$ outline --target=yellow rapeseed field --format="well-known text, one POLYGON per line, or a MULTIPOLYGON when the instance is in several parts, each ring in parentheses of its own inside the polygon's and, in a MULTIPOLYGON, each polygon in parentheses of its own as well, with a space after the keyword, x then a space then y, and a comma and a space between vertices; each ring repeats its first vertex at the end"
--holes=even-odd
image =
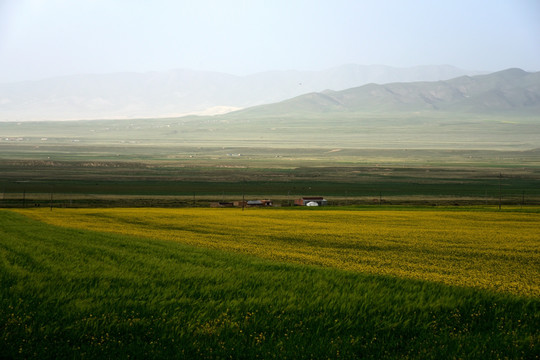
POLYGON ((540 296, 540 213, 432 210, 421 211, 409 210, 326 210, 254 209, 174 209, 131 209, 26 209, 19 212, 38 220, 55 225, 180 242, 197 246, 249 254, 275 260, 317 265, 362 272, 433 281, 454 285, 486 289, 536 297, 540 296))

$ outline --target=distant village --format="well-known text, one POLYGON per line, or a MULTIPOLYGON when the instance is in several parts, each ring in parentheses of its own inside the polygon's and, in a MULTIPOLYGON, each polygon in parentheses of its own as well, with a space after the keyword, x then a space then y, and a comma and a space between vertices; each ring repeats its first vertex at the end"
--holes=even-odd
MULTIPOLYGON (((210 205, 213 207, 237 207, 241 208, 250 207, 270 207, 274 206, 272 200, 266 199, 262 200, 246 200, 231 202, 215 202, 210 205)), ((321 197, 302 197, 294 200, 294 206, 307 206, 311 207, 324 206, 328 204, 328 202, 325 198, 321 197)))

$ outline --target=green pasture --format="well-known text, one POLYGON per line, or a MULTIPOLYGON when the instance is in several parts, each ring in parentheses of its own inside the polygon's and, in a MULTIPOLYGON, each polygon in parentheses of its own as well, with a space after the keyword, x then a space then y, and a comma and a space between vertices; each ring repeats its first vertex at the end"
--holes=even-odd
POLYGON ((378 113, 326 114, 299 116, 244 115, 231 113, 223 116, 157 119, 106 120, 0 123, 0 190, 3 194, 0 205, 16 206, 26 194, 38 193, 42 197, 53 193, 53 198, 100 195, 208 197, 215 201, 245 195, 278 198, 285 204, 293 197, 314 195, 354 200, 361 197, 396 203, 396 197, 437 198, 474 198, 475 203, 505 202, 515 204, 538 204, 540 193, 540 157, 537 118, 533 116, 477 115, 457 115, 453 118, 436 113, 378 113))
MULTIPOLYGON (((452 165, 431 164, 424 160, 419 164, 398 163, 390 164, 337 163, 331 164, 329 160, 308 160, 299 155, 298 160, 285 160, 280 157, 267 165, 262 161, 224 155, 211 160, 210 150, 203 159, 179 161, 140 160, 136 161, 82 160, 24 160, 20 159, 0 160, 0 190, 2 194, 0 205, 9 206, 22 205, 23 196, 28 202, 49 203, 51 196, 58 201, 62 198, 101 195, 136 196, 162 196, 221 199, 238 199, 244 196, 262 196, 278 199, 285 205, 295 198, 303 196, 322 196, 349 201, 355 201, 362 197, 366 201, 395 202, 396 197, 406 197, 429 201, 446 198, 446 202, 456 199, 469 199, 478 204, 494 203, 500 201, 513 204, 537 204, 540 196, 540 167, 510 165, 488 166, 456 164, 452 165)), ((430 156, 420 151, 416 156, 430 156)))
POLYGON ((8 211, 0 211, 0 358, 21 359, 83 358, 208 359, 320 359, 324 358, 401 359, 532 359, 539 356, 540 324, 539 299, 395 278, 368 275, 319 267, 278 263, 242 255, 196 248, 177 243, 63 228, 43 224, 8 211))
POLYGON ((410 112, 395 112, 385 111, 341 113, 325 113, 311 114, 293 113, 277 115, 258 111, 254 113, 245 112, 206 117, 191 116, 178 118, 29 122, 0 122, 0 139, 22 140, 45 146, 55 144, 75 146, 89 144, 98 144, 102 146, 123 146, 131 148, 142 146, 244 147, 287 149, 392 149, 503 150, 525 151, 540 147, 538 117, 530 114, 487 114, 453 113, 432 111, 410 112))

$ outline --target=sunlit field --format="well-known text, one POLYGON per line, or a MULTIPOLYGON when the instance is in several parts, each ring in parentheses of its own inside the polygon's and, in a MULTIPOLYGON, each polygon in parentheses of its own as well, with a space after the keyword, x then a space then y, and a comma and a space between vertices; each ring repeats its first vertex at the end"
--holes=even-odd
POLYGON ((329 267, 360 272, 440 282, 445 284, 507 292, 519 295, 540 296, 540 213, 483 211, 416 211, 412 210, 378 211, 327 210, 307 211, 249 209, 245 211, 238 209, 82 209, 75 210, 62 209, 20 211, 27 216, 55 225, 174 241, 201 247, 245 253, 268 259, 329 267))
POLYGON ((370 210, 360 209, 78 209, 28 209, 0 212, 0 358, 49 359, 67 358, 222 359, 460 359, 537 359, 540 342, 540 212, 534 208, 501 211, 490 209, 455 210, 451 209, 370 210))

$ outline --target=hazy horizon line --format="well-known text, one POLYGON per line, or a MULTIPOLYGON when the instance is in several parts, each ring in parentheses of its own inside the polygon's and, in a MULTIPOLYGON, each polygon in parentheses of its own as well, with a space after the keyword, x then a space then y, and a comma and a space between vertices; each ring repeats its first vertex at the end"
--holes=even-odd
POLYGON ((236 73, 224 71, 190 67, 177 67, 161 70, 125 70, 101 72, 86 72, 52 75, 42 77, 17 80, 4 81, 0 81, 0 85, 30 82, 36 82, 55 79, 74 77, 80 76, 126 74, 140 74, 163 73, 178 71, 188 71, 204 73, 210 73, 221 74, 238 77, 247 77, 265 73, 280 72, 322 72, 348 66, 373 67, 381 67, 397 69, 409 69, 427 67, 447 67, 459 70, 481 74, 493 73, 514 68, 523 70, 531 73, 540 71, 536 70, 525 69, 519 66, 513 67, 509 67, 496 70, 476 69, 469 69, 463 68, 450 64, 424 64, 409 66, 400 66, 372 63, 374 64, 347 63, 319 69, 296 69, 292 68, 284 69, 270 69, 247 73, 236 73))

